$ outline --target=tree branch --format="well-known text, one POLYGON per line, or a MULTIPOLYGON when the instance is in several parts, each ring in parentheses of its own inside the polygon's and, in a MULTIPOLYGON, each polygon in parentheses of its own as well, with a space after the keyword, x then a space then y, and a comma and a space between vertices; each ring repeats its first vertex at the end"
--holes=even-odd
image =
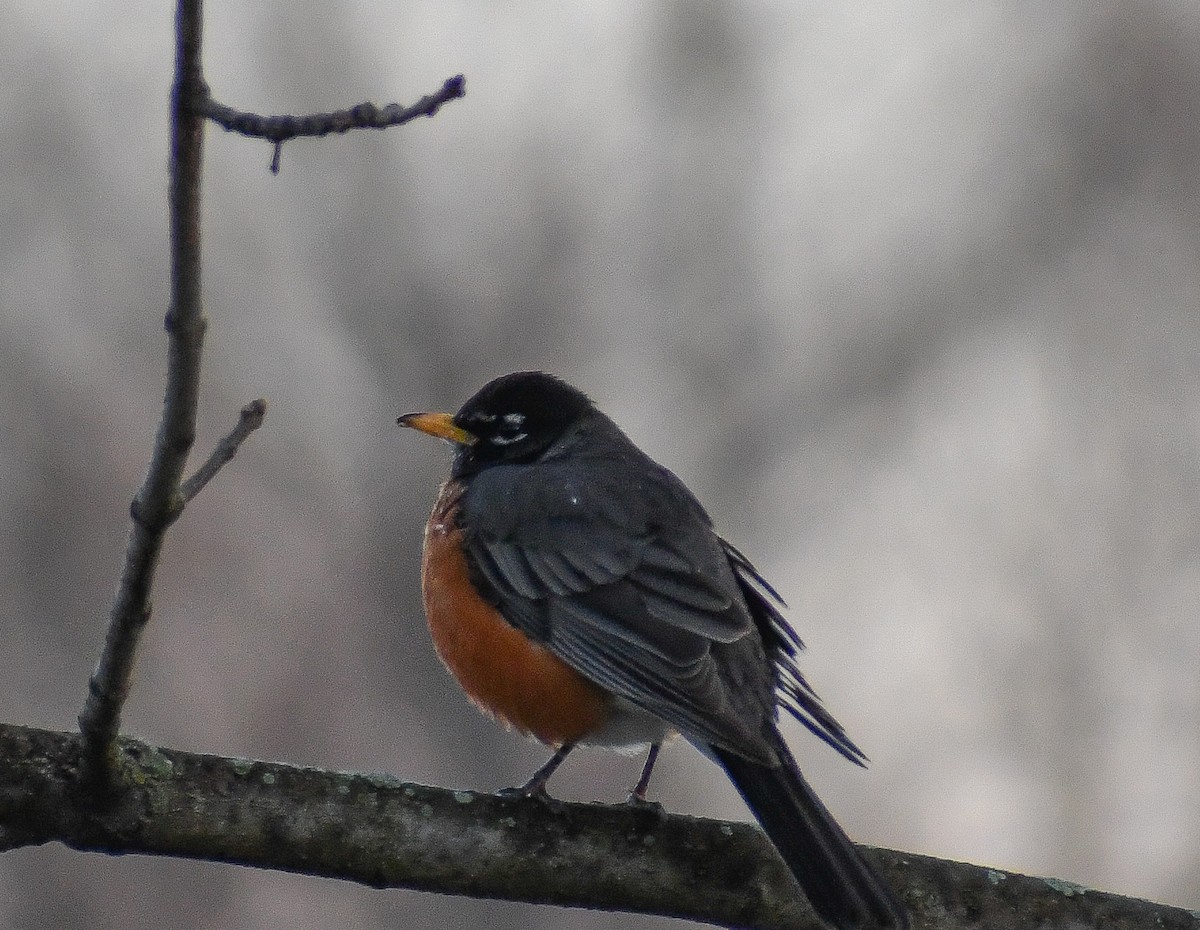
POLYGON ((367 102, 339 111, 298 116, 294 115, 264 116, 234 109, 220 103, 206 95, 197 102, 198 111, 228 131, 273 142, 275 146, 271 167, 272 173, 278 173, 282 144, 288 140, 299 137, 318 137, 362 128, 383 129, 404 124, 422 116, 433 116, 446 102, 465 96, 465 78, 460 74, 446 80, 439 90, 406 107, 394 103, 383 107, 367 102))
POLYGON ((206 324, 201 301, 200 198, 204 118, 190 104, 207 95, 201 70, 202 0, 180 0, 177 12, 176 68, 171 98, 171 122, 169 200, 171 305, 164 322, 168 333, 168 370, 163 408, 148 473, 130 508, 133 519, 124 565, 102 655, 92 676, 79 724, 84 740, 83 767, 94 785, 111 785, 115 771, 115 740, 119 731, 121 711, 129 690, 138 641, 151 613, 149 597, 166 530, 184 508, 179 484, 194 440, 203 342, 206 324))
MULTIPOLYGON (((80 780, 83 747, 80 736, 0 724, 0 850, 57 841, 79 850, 186 857, 332 877, 370 885, 687 918, 729 926, 806 930, 821 928, 769 843, 754 825, 655 813, 643 808, 516 799, 407 784, 390 777, 335 772, 162 749, 123 737, 118 743, 128 788, 112 806, 99 810, 80 780)), ((1107 930, 1200 930, 1200 914, 1085 889, 1066 883, 885 850, 868 850, 911 909, 915 928, 1014 930, 1018 928, 1103 927, 1107 930)))
POLYGON ((165 322, 169 336, 167 384, 157 437, 145 481, 131 504, 132 525, 123 569, 102 654, 90 680, 88 694, 78 720, 83 741, 83 769, 93 787, 115 787, 115 740, 119 732, 121 711, 129 691, 138 642, 151 614, 150 593, 165 533, 187 503, 235 453, 242 440, 261 423, 265 408, 246 407, 238 426, 186 484, 180 483, 194 441, 203 343, 207 323, 201 301, 201 238, 200 207, 204 120, 209 117, 228 130, 269 139, 276 144, 272 170, 277 171, 282 141, 301 135, 319 136, 361 127, 384 128, 433 114, 446 102, 465 94, 463 76, 450 77, 439 91, 406 108, 395 104, 380 109, 368 103, 343 112, 301 117, 263 117, 237 111, 213 101, 201 73, 202 0, 179 0, 176 21, 176 66, 171 98, 171 122, 169 202, 171 242, 171 303, 165 322))
POLYGON ((261 426, 265 417, 267 406, 265 399, 257 399, 244 406, 240 412, 239 419, 233 430, 220 441, 204 464, 182 484, 180 491, 184 503, 189 502, 208 484, 221 468, 233 459, 241 445, 250 434, 261 426))

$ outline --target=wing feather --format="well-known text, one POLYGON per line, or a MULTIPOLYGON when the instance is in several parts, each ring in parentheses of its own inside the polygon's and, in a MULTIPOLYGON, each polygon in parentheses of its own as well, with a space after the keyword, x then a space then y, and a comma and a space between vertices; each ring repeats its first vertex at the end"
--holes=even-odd
MULTIPOLYGON (((504 617, 596 683, 672 724, 694 742, 718 745, 759 761, 771 758, 762 734, 774 712, 773 689, 782 683, 772 676, 754 628, 762 623, 747 601, 746 591, 771 590, 739 553, 719 541, 703 508, 674 475, 645 459, 615 467, 610 460, 552 459, 516 468, 497 466, 476 474, 462 497, 464 540, 469 563, 504 617), (744 662, 732 657, 739 648, 748 651, 744 662), (714 649, 723 651, 721 663, 714 660, 714 649)), ((826 723, 814 713, 804 722, 826 723)), ((787 684, 803 684, 797 673, 787 684)))

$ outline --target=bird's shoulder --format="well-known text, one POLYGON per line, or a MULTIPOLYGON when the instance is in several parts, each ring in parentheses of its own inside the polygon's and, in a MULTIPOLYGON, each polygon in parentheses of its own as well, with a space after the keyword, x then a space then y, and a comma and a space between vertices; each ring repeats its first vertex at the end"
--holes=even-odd
POLYGON ((470 531, 486 539, 533 545, 567 544, 579 538, 582 523, 589 529, 588 545, 616 536, 643 538, 683 531, 711 533, 711 522, 703 507, 679 478, 641 451, 606 418, 599 418, 563 438, 536 462, 496 465, 473 476, 462 497, 463 519, 470 531))

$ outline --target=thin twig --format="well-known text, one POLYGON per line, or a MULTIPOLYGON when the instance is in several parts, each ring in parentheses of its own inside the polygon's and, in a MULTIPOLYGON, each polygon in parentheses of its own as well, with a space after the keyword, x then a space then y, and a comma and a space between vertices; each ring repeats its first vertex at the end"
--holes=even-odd
POLYGON ((89 683, 89 692, 78 720, 83 742, 83 772, 92 785, 109 786, 114 782, 116 759, 115 745, 123 704, 128 694, 138 639, 150 617, 150 593, 165 532, 184 507, 179 484, 194 440, 203 340, 206 324, 201 302, 200 195, 204 120, 191 103, 206 94, 201 68, 202 0, 179 0, 177 15, 176 71, 172 90, 169 199, 171 304, 164 323, 168 333, 168 370, 163 409, 149 468, 144 482, 130 507, 133 519, 125 561, 102 654, 89 683))
POLYGON ((195 104, 198 111, 228 131, 255 138, 262 138, 275 144, 271 166, 272 173, 278 172, 281 147, 284 142, 297 137, 318 137, 362 128, 383 129, 404 124, 422 116, 433 116, 444 104, 465 95, 465 80, 462 74, 446 80, 439 90, 406 107, 394 103, 383 107, 368 102, 340 111, 307 115, 285 115, 265 116, 233 109, 216 101, 207 95, 197 98, 195 104))
POLYGON ((240 446, 250 434, 261 426, 265 417, 267 406, 265 399, 257 399, 244 406, 240 412, 239 419, 233 430, 220 441, 204 464, 182 484, 180 491, 184 503, 190 502, 212 479, 223 466, 233 459, 240 446))

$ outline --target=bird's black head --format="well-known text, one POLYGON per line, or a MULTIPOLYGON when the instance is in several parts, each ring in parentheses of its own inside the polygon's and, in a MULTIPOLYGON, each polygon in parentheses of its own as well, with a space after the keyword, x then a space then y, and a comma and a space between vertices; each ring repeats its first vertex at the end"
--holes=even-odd
POLYGON ((411 414, 398 418, 401 424, 453 442, 457 447, 452 473, 454 478, 464 478, 493 464, 530 462, 536 459, 582 417, 594 410, 593 404, 583 393, 551 375, 541 372, 516 372, 491 381, 470 398, 454 416, 433 413, 411 414))
POLYGON ((460 447, 455 460, 454 476, 461 477, 493 464, 527 462, 536 459, 582 416, 595 408, 586 395, 552 375, 536 371, 511 373, 491 381, 470 398, 454 416, 453 422, 472 436, 475 441, 460 447))

